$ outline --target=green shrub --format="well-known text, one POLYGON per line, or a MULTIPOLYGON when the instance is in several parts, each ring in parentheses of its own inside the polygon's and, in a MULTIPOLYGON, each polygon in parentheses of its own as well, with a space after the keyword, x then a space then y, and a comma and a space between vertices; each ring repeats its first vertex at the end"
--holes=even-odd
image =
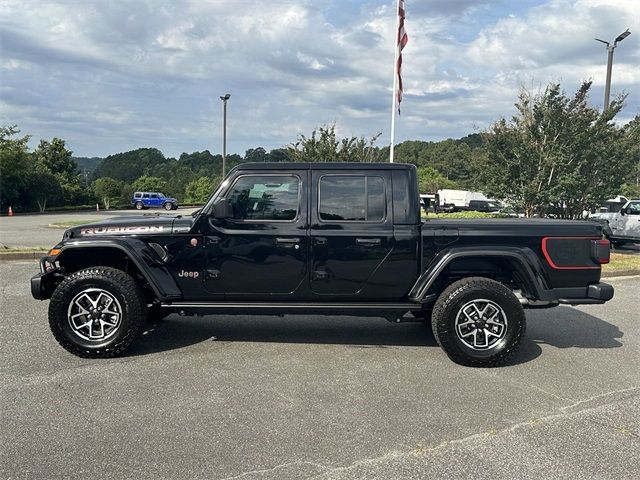
POLYGON ((491 213, 472 211, 459 211, 461 212, 443 213, 437 213, 439 214, 430 213, 426 214, 422 211, 422 218, 429 220, 430 219, 470 219, 493 218, 510 218, 510 216, 506 214, 496 213, 491 213))

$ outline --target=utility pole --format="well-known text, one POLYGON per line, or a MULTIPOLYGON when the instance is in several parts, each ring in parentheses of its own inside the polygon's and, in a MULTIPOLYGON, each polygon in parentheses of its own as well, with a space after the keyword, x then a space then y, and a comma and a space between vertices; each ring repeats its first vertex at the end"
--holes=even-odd
POLYGON ((604 110, 607 110, 609 106, 610 95, 611 81, 612 70, 613 56, 614 51, 617 46, 617 44, 623 40, 631 34, 628 28, 626 31, 622 33, 617 37, 612 46, 609 42, 596 38, 595 40, 605 44, 608 52, 607 70, 606 79, 605 91, 604 96, 604 110))
POLYGON ((220 98, 223 102, 223 152, 222 157, 223 161, 222 168, 222 177, 224 178, 226 174, 226 136, 227 106, 227 102, 230 98, 230 94, 226 93, 224 96, 220 96, 220 98))

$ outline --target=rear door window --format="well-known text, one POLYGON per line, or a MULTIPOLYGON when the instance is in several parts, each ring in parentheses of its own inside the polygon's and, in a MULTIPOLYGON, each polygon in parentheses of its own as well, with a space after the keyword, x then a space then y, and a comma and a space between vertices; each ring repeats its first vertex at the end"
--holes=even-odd
POLYGON ((376 176, 354 175, 326 175, 320 178, 319 193, 319 220, 327 222, 337 221, 344 222, 384 222, 386 211, 386 200, 384 178, 376 176))

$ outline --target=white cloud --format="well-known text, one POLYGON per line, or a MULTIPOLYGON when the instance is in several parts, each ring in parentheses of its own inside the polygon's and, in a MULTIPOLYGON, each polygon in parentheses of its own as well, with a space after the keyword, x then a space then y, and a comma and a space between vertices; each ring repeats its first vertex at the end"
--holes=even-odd
MULTIPOLYGON (((261 144, 271 149, 291 142, 299 132, 336 120, 342 132, 358 135, 384 131, 380 144, 388 140, 395 20, 391 1, 346 2, 341 0, 251 1, 43 2, 33 0, 0 2, 2 38, 2 123, 15 123, 37 138, 56 135, 67 139, 79 155, 102 155, 139 146, 157 146, 170 155, 201 149, 219 150, 220 94, 229 92, 230 150, 239 152, 261 144)), ((593 36, 614 36, 628 26, 634 33, 615 51, 614 92, 623 88, 631 92, 626 117, 639 110, 640 59, 637 2, 613 2, 553 0, 539 6, 514 8, 514 2, 439 1, 407 3, 407 29, 411 39, 404 52, 403 78, 407 89, 398 126, 398 140, 439 138, 465 135, 499 117, 511 115, 516 93, 521 84, 537 86, 559 79, 568 90, 574 90, 583 78, 594 78, 595 95, 600 96, 606 53, 593 36)))
MULTIPOLYGON (((581 0, 574 2, 566 0, 552 0, 531 10, 523 17, 509 16, 481 30, 478 36, 466 49, 466 58, 476 64, 504 70, 525 72, 541 68, 551 70, 555 69, 566 78, 576 79, 583 78, 584 68, 594 64, 602 65, 606 55, 603 46, 594 41, 594 36, 614 37, 628 27, 637 31, 640 24, 640 4, 629 0, 613 1, 581 0)), ((639 56, 637 34, 620 46, 616 54, 616 64, 627 66, 631 64, 638 65, 639 56)), ((632 77, 615 79, 619 82, 623 81, 634 82, 632 77)))

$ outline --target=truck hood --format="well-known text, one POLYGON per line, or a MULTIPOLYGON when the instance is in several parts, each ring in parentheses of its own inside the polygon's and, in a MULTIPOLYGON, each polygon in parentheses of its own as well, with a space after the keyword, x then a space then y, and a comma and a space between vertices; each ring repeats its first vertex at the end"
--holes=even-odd
POLYGON ((169 235, 175 233, 183 233, 188 232, 191 228, 194 220, 190 217, 184 217, 180 215, 155 215, 151 216, 137 216, 117 217, 98 222, 87 224, 72 228, 66 231, 63 239, 76 238, 117 236, 140 235, 169 235))

